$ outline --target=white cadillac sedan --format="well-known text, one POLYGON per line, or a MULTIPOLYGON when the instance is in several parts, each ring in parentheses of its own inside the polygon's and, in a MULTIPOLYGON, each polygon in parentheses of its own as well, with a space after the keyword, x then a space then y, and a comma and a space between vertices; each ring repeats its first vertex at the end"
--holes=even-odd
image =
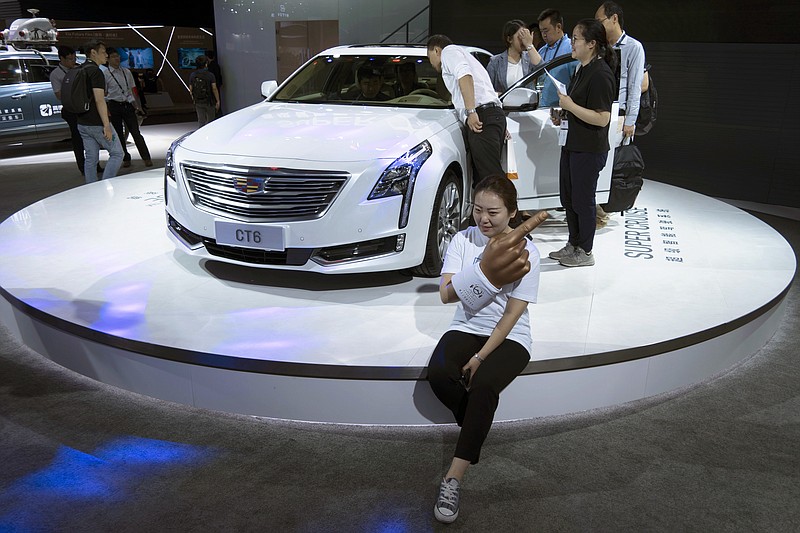
MULTIPOLYGON (((165 184, 167 222, 171 237, 186 251, 210 259, 258 267, 332 273, 348 273, 411 269, 416 275, 439 276, 446 247, 470 216, 469 194, 472 184, 470 156, 465 144, 463 119, 454 109, 442 81, 428 61, 425 47, 412 45, 339 46, 318 54, 281 84, 263 82, 264 101, 225 116, 174 142, 167 154, 165 184)), ((520 209, 558 208, 558 129, 550 123, 550 108, 538 106, 547 76, 541 68, 501 95, 516 156, 520 209)), ((607 200, 613 151, 598 183, 598 203, 607 200)), ((546 65, 549 70, 572 61, 567 55, 546 65)), ((491 56, 483 50, 471 50, 484 65, 491 56)), ((615 120, 610 133, 612 147, 620 139, 615 120)))

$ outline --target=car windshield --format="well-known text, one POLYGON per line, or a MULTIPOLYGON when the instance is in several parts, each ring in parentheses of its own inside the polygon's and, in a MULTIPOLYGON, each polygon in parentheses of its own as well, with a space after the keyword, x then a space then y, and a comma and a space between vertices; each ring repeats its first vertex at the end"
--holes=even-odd
POLYGON ((443 108, 451 107, 451 97, 440 77, 426 57, 397 55, 392 56, 354 55, 327 55, 317 57, 292 76, 269 100, 274 101, 289 102, 406 107, 443 108))

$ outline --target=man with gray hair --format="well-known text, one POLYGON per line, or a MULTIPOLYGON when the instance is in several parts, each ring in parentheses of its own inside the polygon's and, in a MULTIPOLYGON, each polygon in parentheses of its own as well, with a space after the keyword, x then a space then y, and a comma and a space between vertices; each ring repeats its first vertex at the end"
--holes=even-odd
POLYGON ((641 43, 627 34, 624 30, 623 10, 618 4, 612 1, 606 1, 596 11, 595 18, 602 23, 605 28, 609 44, 620 52, 619 71, 619 98, 620 109, 625 111, 623 134, 625 138, 634 136, 635 124, 638 116, 644 76, 645 54, 641 43))

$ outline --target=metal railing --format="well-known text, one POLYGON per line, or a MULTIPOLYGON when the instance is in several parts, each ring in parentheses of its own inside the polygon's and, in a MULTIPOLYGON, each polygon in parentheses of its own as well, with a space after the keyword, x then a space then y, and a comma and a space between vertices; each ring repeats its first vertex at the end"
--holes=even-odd
POLYGON ((411 25, 413 21, 425 13, 429 11, 429 6, 427 6, 417 13, 379 42, 385 43, 401 31, 405 30, 405 43, 417 43, 422 42, 428 37, 430 29, 427 23, 423 31, 412 38, 411 33, 411 25))

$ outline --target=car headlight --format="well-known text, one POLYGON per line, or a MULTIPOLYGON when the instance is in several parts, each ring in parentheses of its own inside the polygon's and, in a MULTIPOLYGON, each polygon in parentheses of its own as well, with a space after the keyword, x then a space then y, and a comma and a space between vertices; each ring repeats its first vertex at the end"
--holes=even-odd
POLYGON ((408 221, 415 180, 421 166, 432 155, 432 147, 428 141, 424 141, 390 164, 382 174, 373 188, 367 199, 371 200, 399 195, 403 195, 403 202, 400 214, 399 228, 403 228, 407 225, 408 221))
POLYGON ((174 164, 174 152, 183 140, 193 132, 188 132, 181 136, 171 143, 169 148, 166 153, 165 164, 165 179, 170 179, 175 182, 176 178, 174 164))

